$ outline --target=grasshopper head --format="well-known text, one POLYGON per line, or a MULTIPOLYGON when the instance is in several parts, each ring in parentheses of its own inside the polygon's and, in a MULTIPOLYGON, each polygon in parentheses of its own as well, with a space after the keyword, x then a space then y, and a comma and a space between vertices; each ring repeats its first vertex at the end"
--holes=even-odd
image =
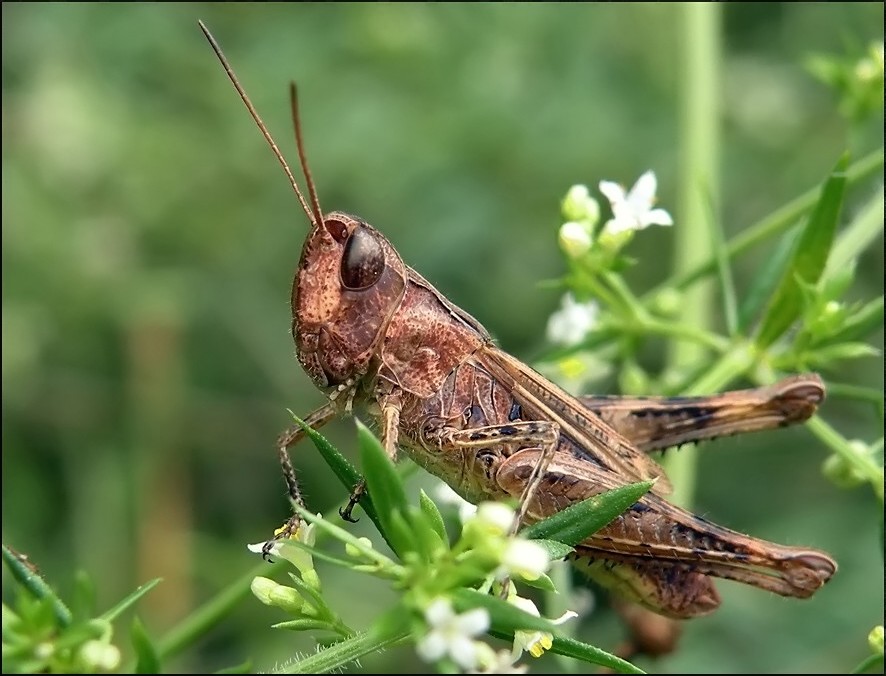
POLYGON ((393 314, 405 294, 408 269, 385 237, 361 219, 341 212, 332 212, 313 228, 304 245, 292 292, 292 331, 300 364, 318 387, 345 389, 366 374, 393 314))

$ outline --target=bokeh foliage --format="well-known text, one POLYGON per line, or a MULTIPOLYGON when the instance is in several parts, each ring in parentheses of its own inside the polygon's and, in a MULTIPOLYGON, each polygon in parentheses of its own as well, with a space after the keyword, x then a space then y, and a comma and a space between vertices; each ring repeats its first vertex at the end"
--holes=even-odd
MULTIPOLYGON (((3 99, 3 540, 29 555, 51 581, 64 589, 77 567, 94 575, 101 606, 108 606, 148 579, 165 579, 138 607, 150 634, 157 635, 255 563, 242 545, 263 539, 287 512, 272 446, 275 433, 288 423, 287 406, 302 415, 322 402, 293 358, 287 303, 290 281, 307 226, 281 174, 195 25, 201 17, 212 29, 285 152, 294 160, 285 88, 292 77, 299 82, 309 156, 324 208, 356 212, 384 231, 409 263, 488 327, 508 350, 529 360, 542 348, 544 323, 559 295, 537 284, 564 271, 556 243, 559 199, 570 184, 608 178, 630 184, 645 168, 656 169, 663 206, 675 203, 678 156, 676 110, 680 89, 674 9, 665 5, 120 5, 2 5, 3 99)), ((815 545, 834 554, 842 571, 812 602, 795 602, 722 583, 723 609, 686 627, 683 650, 657 667, 669 671, 845 670, 865 654, 864 636, 883 614, 882 552, 870 493, 838 491, 820 475, 824 450, 804 429, 709 443, 701 454, 699 511, 734 528, 786 543, 815 545)), ((882 42, 882 4, 769 4, 725 6, 721 212, 728 237, 821 180, 847 146, 858 157, 883 143, 882 112, 863 124, 839 115, 836 95, 803 67, 812 54, 862 55, 871 41, 882 42)), ((269 631, 270 613, 249 599, 178 665, 184 670, 215 669, 252 657, 259 669, 312 646, 269 631)), ((664 229, 637 238, 630 253, 641 262, 628 275, 639 291, 668 275, 672 238, 664 229)), ((306 445, 295 454, 312 508, 326 509, 344 497, 323 464, 306 445)), ((870 437, 877 415, 859 403, 831 399, 824 414, 846 437, 870 437)), ((882 245, 863 256, 853 293, 864 299, 882 293, 882 245)), ((342 578, 339 593, 359 624, 378 610, 380 598, 342 578)), ((882 360, 873 359, 846 366, 839 379, 882 388, 882 360)), ((579 631, 600 645, 619 631, 612 615, 600 610, 579 631)), ((736 284, 745 290, 768 249, 762 246, 736 261, 736 284)), ((423 667, 392 651, 367 666, 389 671, 423 667)), ((342 423, 329 433, 343 449, 354 448, 353 427, 342 423)), ((876 189, 868 183, 849 195, 847 216, 876 189)), ((651 353, 646 366, 654 370, 662 355, 651 353)))

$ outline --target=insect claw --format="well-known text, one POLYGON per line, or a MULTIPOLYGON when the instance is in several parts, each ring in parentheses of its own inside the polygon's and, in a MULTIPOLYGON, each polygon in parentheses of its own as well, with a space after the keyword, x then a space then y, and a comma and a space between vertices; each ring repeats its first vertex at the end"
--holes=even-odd
POLYGON ((359 522, 359 518, 353 518, 352 515, 353 508, 357 505, 352 500, 347 506, 343 508, 339 508, 339 514, 342 519, 350 523, 355 523, 359 522))

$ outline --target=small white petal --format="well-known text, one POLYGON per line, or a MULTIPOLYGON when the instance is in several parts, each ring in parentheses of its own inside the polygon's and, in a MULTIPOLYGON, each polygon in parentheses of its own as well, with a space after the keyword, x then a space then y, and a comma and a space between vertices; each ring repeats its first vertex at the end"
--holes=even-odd
POLYGON ((532 541, 520 539, 514 539, 506 548, 502 556, 502 565, 509 574, 516 574, 528 580, 536 580, 549 569, 550 563, 547 552, 543 547, 532 541))
POLYGON ((470 636, 476 636, 481 634, 488 630, 490 626, 490 616, 487 610, 483 608, 475 608, 464 613, 458 616, 456 620, 456 625, 458 629, 463 635, 470 636))
POLYGON ((626 201, 626 194, 624 189, 620 184, 610 181, 600 181, 599 186, 599 190, 607 199, 612 206, 626 201))
POLYGON ((448 599, 442 598, 438 598, 431 603, 425 610, 425 618, 429 625, 433 627, 441 627, 450 623, 454 619, 455 614, 448 599))
POLYGON ((466 670, 475 668, 477 664, 477 651, 475 642, 463 636, 455 636, 450 639, 449 648, 449 655, 462 669, 466 670))
POLYGON ((495 530, 502 535, 508 532, 513 525, 515 513, 513 509, 502 503, 492 502, 484 502, 479 505, 474 519, 480 523, 495 530))
POLYGON ((596 323, 599 312, 599 307, 596 302, 592 301, 581 303, 577 302, 571 293, 566 293, 561 301, 561 308, 551 315, 548 321, 546 332, 547 337, 550 342, 567 346, 575 345, 583 339, 596 323))
POLYGON ((657 180, 654 172, 650 170, 644 173, 636 182, 628 194, 627 200, 636 212, 640 213, 648 211, 653 205, 657 188, 657 180))
POLYGON ((534 602, 527 598, 515 595, 508 598, 508 602, 529 614, 540 617, 540 612, 534 602))
POLYGON ((665 209, 653 209, 646 214, 644 222, 647 225, 673 226, 673 220, 670 214, 665 209))
POLYGON ((437 631, 431 631, 416 644, 416 651, 423 660, 429 662, 433 662, 438 660, 443 657, 447 650, 448 644, 442 633, 437 631))
POLYGON ((571 619, 578 617, 578 613, 572 610, 568 610, 564 613, 558 618, 550 620, 552 624, 558 625, 562 624, 571 619))

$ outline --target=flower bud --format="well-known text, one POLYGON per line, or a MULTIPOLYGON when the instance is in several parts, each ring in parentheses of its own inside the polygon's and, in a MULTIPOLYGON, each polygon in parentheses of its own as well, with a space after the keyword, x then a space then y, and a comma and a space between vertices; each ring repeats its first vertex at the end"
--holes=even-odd
POLYGON ((561 226, 558 235, 558 240, 561 250, 570 258, 575 259, 579 258, 589 251, 592 243, 590 229, 585 223, 574 221, 568 221, 561 226))
POLYGON ((868 643, 873 653, 883 655, 884 653, 884 625, 878 625, 872 629, 868 636, 868 643))
MULTIPOLYGON (((840 455, 832 454, 824 461, 822 469, 823 474, 837 486, 846 489, 855 487, 865 482, 867 478, 852 463, 840 455)), ((852 440, 848 442, 851 449, 859 455, 865 455, 869 453, 868 447, 864 442, 857 440, 852 440)))
POLYGON ((112 644, 97 640, 89 640, 82 645, 79 652, 79 659, 92 671, 112 671, 116 669, 120 663, 121 659, 121 654, 118 648, 112 644))
POLYGON ((600 210, 598 202, 590 195, 588 187, 582 184, 572 185, 561 204, 561 212, 564 218, 569 221, 584 221, 589 227, 593 227, 599 219, 600 210))
POLYGON ((258 600, 266 605, 277 607, 293 613, 301 613, 304 605, 304 601, 295 589, 280 584, 266 577, 256 576, 251 583, 251 590, 258 600))

